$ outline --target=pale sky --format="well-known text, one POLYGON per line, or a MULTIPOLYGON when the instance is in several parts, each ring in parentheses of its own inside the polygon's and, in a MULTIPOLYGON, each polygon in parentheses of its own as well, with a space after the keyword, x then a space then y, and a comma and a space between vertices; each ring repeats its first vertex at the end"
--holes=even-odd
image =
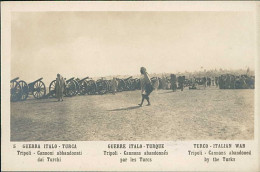
POLYGON ((92 77, 112 75, 134 75, 139 74, 139 70, 141 66, 146 67, 149 73, 171 73, 200 70, 201 65, 206 69, 237 69, 249 67, 254 70, 254 61, 256 49, 256 37, 255 32, 256 30, 253 13, 247 12, 22 12, 12 13, 12 25, 11 74, 12 78, 17 76, 26 81, 32 81, 41 77, 48 83, 55 78, 58 73, 68 78, 72 76, 81 77, 88 76, 92 77))

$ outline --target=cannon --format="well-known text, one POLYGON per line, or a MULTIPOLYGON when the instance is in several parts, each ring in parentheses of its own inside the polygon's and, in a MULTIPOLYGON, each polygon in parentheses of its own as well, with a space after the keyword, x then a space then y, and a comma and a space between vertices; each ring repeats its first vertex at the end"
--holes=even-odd
MULTIPOLYGON (((64 92, 65 96, 70 97, 75 96, 77 94, 78 90, 76 81, 75 82, 74 78, 75 77, 71 78, 65 81, 65 83, 64 88, 65 86, 64 92)), ((52 97, 56 97, 56 80, 54 80, 50 83, 49 88, 49 96, 52 97)))
POLYGON ((118 83, 118 86, 117 91, 120 92, 124 91, 126 87, 126 84, 124 80, 122 79, 117 79, 118 83))
POLYGON ((77 87, 77 93, 81 95, 85 95, 87 92, 88 84, 87 83, 87 79, 89 79, 89 77, 86 77, 82 79, 77 78, 76 80, 75 78, 75 82, 77 87))
POLYGON ((79 87, 74 79, 74 77, 71 78, 66 81, 66 85, 64 90, 65 92, 65 96, 70 97, 77 95, 79 88, 79 87))
POLYGON ((20 85, 18 81, 16 81, 20 78, 19 77, 12 79, 10 82, 10 99, 12 102, 19 101, 21 98, 21 94, 22 90, 20 85))
POLYGON ((17 77, 10 81, 11 87, 11 101, 17 101, 22 100, 22 101, 27 99, 29 94, 31 93, 34 97, 34 98, 38 99, 43 98, 46 94, 46 89, 45 85, 41 80, 44 78, 41 78, 28 84, 24 81, 22 80, 18 81, 19 79, 19 77, 17 77))
POLYGON ((96 82, 96 91, 97 93, 103 95, 101 94, 105 94, 108 93, 111 89, 111 84, 108 79, 107 81, 105 78, 100 78, 102 79, 98 79, 96 82))
POLYGON ((21 87, 21 92, 22 90, 21 95, 21 99, 19 100, 23 101, 27 99, 29 94, 29 87, 25 81, 21 80, 17 83, 19 83, 21 87))
POLYGON ((132 91, 140 88, 139 83, 140 85, 140 80, 136 78, 134 79, 131 75, 130 77, 123 79, 118 79, 117 77, 118 86, 117 91, 118 89, 118 92, 126 91, 130 91, 130 90, 132 91))
MULTIPOLYGON (((28 98, 28 94, 30 93, 35 97, 33 98, 39 99, 43 98, 46 94, 46 89, 45 85, 42 80, 44 78, 40 78, 28 84, 28 93, 26 93, 28 98)), ((25 82, 24 84, 26 84, 25 82)))
POLYGON ((89 78, 86 80, 85 81, 86 87, 85 85, 86 89, 86 93, 89 95, 93 95, 96 94, 97 90, 96 80, 95 82, 93 79, 89 78))
POLYGON ((141 89, 141 85, 140 80, 139 78, 135 78, 134 80, 135 90, 140 90, 141 89))
POLYGON ((131 75, 130 77, 129 77, 125 79, 124 78, 125 86, 124 91, 129 91, 134 89, 133 86, 133 80, 131 75))

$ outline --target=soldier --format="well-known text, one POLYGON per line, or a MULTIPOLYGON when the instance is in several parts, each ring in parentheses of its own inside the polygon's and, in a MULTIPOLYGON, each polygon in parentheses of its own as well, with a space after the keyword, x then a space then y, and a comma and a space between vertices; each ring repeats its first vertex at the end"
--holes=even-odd
POLYGON ((65 81, 63 77, 59 74, 57 74, 55 89, 56 91, 56 96, 58 99, 58 101, 63 101, 63 94, 65 85, 65 81))
POLYGON ((235 87, 235 77, 236 76, 232 75, 230 77, 230 89, 234 89, 235 87))
POLYGON ((202 80, 203 86, 204 84, 204 88, 206 88, 207 84, 207 80, 206 77, 203 77, 202 80))
POLYGON ((214 85, 215 87, 215 83, 214 76, 211 81, 213 87, 214 85))
POLYGON ((246 89, 247 88, 246 79, 245 81, 245 76, 243 74, 240 78, 241 87, 242 89, 246 89))
POLYGON ((224 89, 224 83, 223 85, 224 81, 224 77, 225 76, 221 75, 218 80, 219 87, 220 89, 224 89))
POLYGON ((184 86, 185 76, 179 76, 178 79, 178 85, 181 90, 182 92, 184 88, 184 86))
POLYGON ((190 79, 189 89, 197 89, 196 85, 197 83, 197 79, 195 77, 190 79))
POLYGON ((210 87, 211 85, 211 78, 209 77, 207 77, 207 86, 210 87))
POLYGON ((158 77, 154 77, 153 84, 154 89, 157 91, 159 87, 159 78, 158 77))
POLYGON ((114 77, 113 78, 113 79, 111 83, 112 94, 115 95, 116 91, 117 91, 118 83, 117 79, 114 77))
POLYGON ((171 74, 171 87, 174 92, 177 90, 177 79, 175 74, 171 74))
POLYGON ((219 77, 215 77, 215 84, 217 88, 219 85, 219 77))
POLYGON ((226 89, 230 89, 231 83, 231 77, 228 73, 226 76, 226 80, 225 85, 226 85, 226 89))
POLYGON ((166 89, 166 84, 167 86, 166 79, 166 78, 163 74, 162 76, 161 83, 162 89, 166 89))

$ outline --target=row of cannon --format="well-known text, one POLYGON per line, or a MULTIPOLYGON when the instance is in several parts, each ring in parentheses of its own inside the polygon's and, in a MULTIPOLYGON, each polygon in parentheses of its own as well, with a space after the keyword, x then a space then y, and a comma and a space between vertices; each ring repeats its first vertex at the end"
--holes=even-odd
MULTIPOLYGON (((27 99, 30 94, 36 99, 48 98, 55 97, 56 92, 55 89, 56 84, 56 80, 53 80, 50 84, 48 88, 48 94, 47 89, 43 81, 42 82, 43 78, 40 78, 32 82, 27 84, 25 81, 21 80, 20 81, 18 76, 10 81, 10 99, 12 102, 19 101, 23 101, 27 99)), ((86 77, 82 79, 72 77, 64 82, 66 82, 64 91, 64 95, 68 97, 79 95, 86 95, 84 94, 93 95, 98 94, 100 95, 113 92, 112 84, 113 80, 108 80, 104 78, 99 79, 95 81, 92 78, 86 77)), ((134 90, 140 89, 140 81, 138 78, 128 77, 129 78, 122 79, 116 78, 116 91, 118 92, 134 90)))
MULTIPOLYGON (((64 82, 66 82, 64 91, 64 95, 68 97, 79 95, 86 95, 84 94, 93 95, 100 95, 108 93, 117 92, 127 91, 140 90, 141 86, 140 83, 140 79, 131 77, 126 78, 122 79, 116 77, 115 80, 108 80, 103 78, 96 80, 86 77, 82 79, 72 77, 64 82)), ((225 79, 228 78, 233 78, 231 77, 225 77, 230 75, 228 75, 212 78, 194 78, 186 79, 185 76, 179 76, 173 75, 176 77, 152 77, 151 79, 154 89, 179 89, 183 90, 184 87, 188 87, 192 89, 196 89, 196 85, 203 85, 208 86, 215 85, 221 89, 226 89, 225 85, 231 85, 234 87, 226 87, 231 89, 240 88, 254 88, 254 76, 237 76, 235 82, 231 79, 225 79)), ((56 80, 53 80, 50 84, 48 88, 48 94, 47 89, 41 78, 38 79, 28 84, 25 81, 21 80, 20 81, 18 76, 10 81, 10 94, 11 92, 10 100, 14 102, 26 100, 30 94, 35 98, 38 99, 56 97, 56 93, 55 88, 56 84, 56 80)))

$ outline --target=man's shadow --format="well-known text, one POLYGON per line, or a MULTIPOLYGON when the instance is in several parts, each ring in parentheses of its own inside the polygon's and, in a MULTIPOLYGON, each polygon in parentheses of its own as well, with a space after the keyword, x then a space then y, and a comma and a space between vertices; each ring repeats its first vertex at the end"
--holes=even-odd
POLYGON ((36 101, 30 102, 30 104, 34 104, 47 103, 55 103, 55 102, 59 103, 60 102, 56 100, 44 101, 38 101, 40 100, 36 101))
MULTIPOLYGON (((157 94, 163 94, 174 93, 174 91, 168 91, 166 92, 161 92, 157 94)), ((176 92, 177 92, 177 91, 176 90, 176 92)))
POLYGON ((136 109, 141 107, 139 106, 131 106, 133 107, 122 108, 110 110, 107 111, 118 111, 131 110, 136 109))

